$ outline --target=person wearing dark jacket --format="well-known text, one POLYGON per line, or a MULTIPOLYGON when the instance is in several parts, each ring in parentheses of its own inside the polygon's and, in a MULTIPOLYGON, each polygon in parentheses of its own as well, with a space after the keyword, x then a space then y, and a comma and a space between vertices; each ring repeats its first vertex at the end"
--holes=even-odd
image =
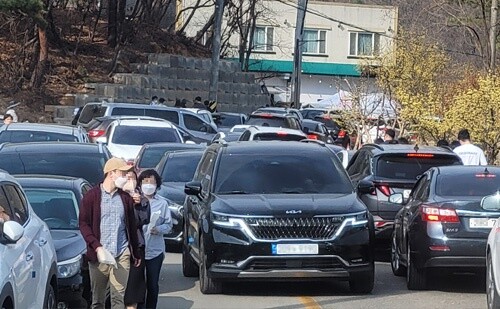
POLYGON ((92 294, 92 303, 91 308, 104 308, 107 288, 109 284, 112 308, 124 309, 124 294, 128 279, 131 260, 136 267, 141 264, 134 205, 140 203, 138 197, 133 198, 120 188, 126 183, 125 173, 132 168, 124 160, 117 158, 110 158, 104 166, 105 177, 103 182, 88 191, 83 197, 79 215, 79 228, 87 246, 86 256, 89 262, 89 269, 92 294))

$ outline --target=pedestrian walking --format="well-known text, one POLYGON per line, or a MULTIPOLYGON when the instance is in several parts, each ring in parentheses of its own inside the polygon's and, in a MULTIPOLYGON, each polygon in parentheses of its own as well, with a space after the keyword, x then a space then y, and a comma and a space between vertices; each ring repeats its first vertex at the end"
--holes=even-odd
POLYGON ((450 146, 447 140, 443 139, 439 139, 441 140, 438 140, 436 144, 438 147, 449 148, 450 146))
POLYGON ((487 162, 484 153, 482 149, 472 144, 470 138, 470 132, 466 129, 461 129, 458 134, 458 139, 461 145, 452 150, 461 158, 464 165, 487 165, 487 162))
POLYGON ((158 105, 158 98, 157 96, 153 96, 151 100, 150 105, 158 105))
POLYGON ((158 105, 162 106, 166 106, 166 101, 163 97, 158 100, 158 105))
POLYGON ((398 142, 395 138, 396 133, 395 130, 391 129, 387 129, 385 130, 384 139, 384 143, 389 144, 397 144, 398 142))
POLYGON ((3 119, 3 123, 6 125, 11 124, 13 121, 13 116, 10 114, 5 114, 4 118, 3 119))
POLYGON ((194 101, 193 104, 193 108, 202 109, 206 109, 205 105, 202 102, 202 100, 200 96, 197 96, 194 101))
MULTIPOLYGON (((135 198, 139 197, 141 202, 134 205, 134 210, 136 226, 136 230, 139 243, 139 251, 142 262, 145 258, 145 242, 143 230, 143 226, 149 224, 150 216, 150 208, 149 201, 144 197, 140 197, 140 192, 137 183, 137 175, 134 170, 127 172, 127 183, 124 185, 123 190, 135 198)), ((145 268, 145 264, 144 262, 137 266, 131 265, 127 284, 124 297, 124 303, 127 309, 133 309, 137 308, 138 304, 145 302, 146 289, 145 268)))
POLYGON ((121 189, 127 181, 124 174, 132 168, 123 159, 111 158, 106 163, 103 170, 105 175, 103 182, 88 191, 83 197, 79 215, 79 227, 82 235, 87 245, 86 257, 89 262, 89 270, 92 295, 92 303, 91 308, 104 308, 107 288, 109 286, 112 309, 124 309, 124 295, 130 269, 131 259, 136 267, 141 264, 133 204, 141 202, 136 198, 135 200, 127 193, 121 189))
POLYGON ((149 202, 151 210, 151 215, 149 224, 144 226, 145 247, 146 285, 147 287, 145 304, 139 304, 139 308, 145 308, 149 309, 157 307, 158 296, 159 292, 159 278, 162 265, 164 259, 165 245, 163 235, 169 233, 172 228, 172 219, 167 200, 156 194, 161 185, 162 181, 158 173, 155 170, 149 169, 142 172, 139 177, 138 182, 142 193, 149 202))

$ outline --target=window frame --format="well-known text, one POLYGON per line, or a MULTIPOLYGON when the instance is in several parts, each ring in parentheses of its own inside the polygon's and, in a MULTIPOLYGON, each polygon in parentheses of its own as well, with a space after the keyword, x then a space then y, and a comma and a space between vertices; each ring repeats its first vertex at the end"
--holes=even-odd
POLYGON ((254 29, 253 37, 251 42, 249 42, 251 49, 252 52, 265 53, 271 53, 275 52, 274 49, 274 41, 275 35, 274 26, 266 25, 256 25, 254 29), (256 33, 258 28, 264 28, 264 36, 265 40, 264 44, 257 44, 256 39, 256 33), (272 33, 271 42, 269 42, 269 29, 272 29, 272 33))
POLYGON ((380 33, 375 32, 361 31, 349 31, 348 57, 360 58, 364 58, 368 57, 368 58, 377 56, 380 52, 380 33), (367 34, 371 35, 371 54, 369 55, 363 55, 359 53, 359 35, 365 35, 367 34), (351 52, 352 36, 353 35, 355 35, 355 42, 354 49, 355 53, 354 54, 351 52), (378 39, 378 43, 377 45, 377 41, 378 39))
POLYGON ((11 216, 11 220, 13 220, 24 226, 29 220, 29 215, 27 203, 28 203, 27 199, 24 194, 18 186, 12 183, 4 183, 1 187, 9 203, 10 207, 10 211, 12 212, 13 216, 11 216), (14 204, 12 198, 14 199, 17 198, 20 203, 21 209, 14 204), (20 217, 21 213, 18 211, 22 210, 22 215, 25 217, 20 217), (10 196, 10 189, 14 196, 10 196))
POLYGON ((327 30, 325 29, 321 29, 307 28, 309 29, 304 29, 304 32, 302 42, 302 51, 303 55, 315 55, 326 56, 328 55, 327 50, 328 52, 327 39, 327 30), (305 31, 316 32, 317 36, 317 40, 313 41, 305 41, 304 38, 305 31), (305 47, 308 42, 316 43, 316 51, 312 52, 305 51, 305 47), (324 42, 324 52, 321 52, 320 43, 324 42), (321 39, 321 33, 324 33, 324 40, 321 39))

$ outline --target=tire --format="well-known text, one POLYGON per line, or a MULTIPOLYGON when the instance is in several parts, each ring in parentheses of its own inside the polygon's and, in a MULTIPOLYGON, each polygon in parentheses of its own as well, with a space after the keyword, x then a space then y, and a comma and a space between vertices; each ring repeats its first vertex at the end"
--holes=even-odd
POLYGON ((184 226, 184 233, 182 249, 182 271, 184 276, 187 277, 197 277, 199 273, 199 268, 195 261, 193 259, 189 251, 189 247, 187 243, 188 241, 187 227, 185 223, 184 226))
POLYGON ((208 269, 206 264, 207 262, 207 256, 205 252, 204 243, 203 239, 201 237, 200 242, 200 256, 199 275, 199 279, 200 291, 204 294, 218 294, 222 293, 222 283, 212 278, 209 278, 208 273, 208 269))
POLYGON ((492 265, 491 255, 489 252, 487 255, 487 262, 486 283, 487 305, 488 309, 495 309, 500 308, 500 296, 498 295, 495 282, 495 278, 492 265))
POLYGON ((421 269, 417 268, 416 264, 412 258, 412 255, 410 249, 410 245, 408 242, 407 251, 407 288, 410 290, 424 290, 426 287, 426 274, 425 269, 421 269))
POLYGON ((403 276, 405 275, 407 270, 405 266, 401 265, 400 257, 397 248, 396 236, 395 231, 394 231, 392 235, 391 248, 391 258, 390 256, 391 267, 392 271, 395 276, 403 276))
POLYGON ((374 287, 374 267, 373 265, 371 270, 367 272, 357 274, 352 276, 349 281, 349 286, 352 293, 361 294, 366 294, 371 293, 374 287))
POLYGON ((57 305, 56 296, 54 286, 50 283, 48 283, 45 295, 43 308, 46 309, 55 309, 57 305))

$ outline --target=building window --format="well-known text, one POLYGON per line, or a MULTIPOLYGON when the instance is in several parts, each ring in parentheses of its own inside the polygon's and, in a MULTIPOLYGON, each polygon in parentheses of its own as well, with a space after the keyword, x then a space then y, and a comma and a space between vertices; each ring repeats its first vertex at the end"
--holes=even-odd
POLYGON ((326 30, 304 30, 303 39, 303 54, 326 54, 326 30))
POLYGON ((273 41, 274 29, 273 27, 265 26, 256 26, 253 38, 252 47, 253 51, 273 51, 273 41))
POLYGON ((349 52, 349 56, 374 56, 379 54, 380 44, 380 35, 375 33, 361 32, 351 32, 350 35, 349 52))

